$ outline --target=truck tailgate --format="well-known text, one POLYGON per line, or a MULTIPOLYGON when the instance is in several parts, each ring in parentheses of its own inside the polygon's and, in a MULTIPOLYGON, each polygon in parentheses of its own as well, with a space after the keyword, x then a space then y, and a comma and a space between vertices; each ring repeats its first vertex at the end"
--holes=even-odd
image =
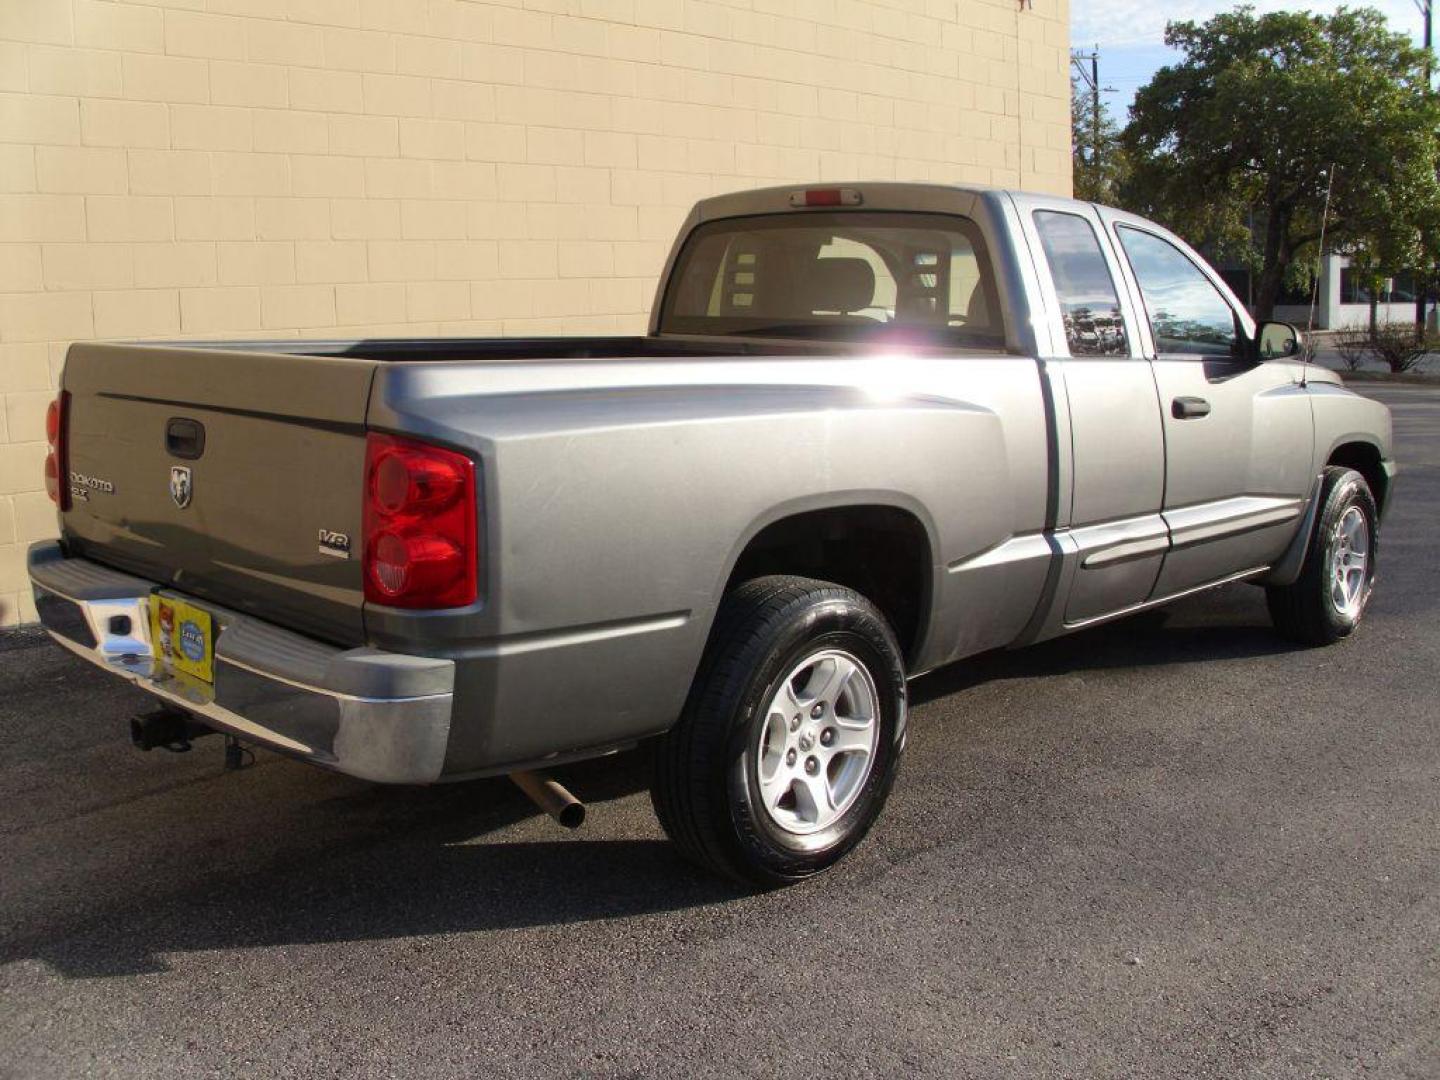
POLYGON ((272 353, 233 348, 87 343, 69 349, 62 388, 70 395, 68 429, 71 507, 62 517, 66 542, 77 553, 192 594, 344 645, 363 642, 363 586, 359 556, 366 411, 374 360, 272 353))

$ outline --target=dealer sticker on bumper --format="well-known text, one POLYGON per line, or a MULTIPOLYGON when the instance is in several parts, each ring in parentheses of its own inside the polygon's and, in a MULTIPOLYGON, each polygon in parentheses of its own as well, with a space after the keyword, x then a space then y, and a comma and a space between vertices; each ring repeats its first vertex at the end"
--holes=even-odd
POLYGON ((150 596, 150 613, 151 635, 157 659, 166 669, 210 683, 214 682, 213 623, 210 613, 186 602, 162 596, 150 596))

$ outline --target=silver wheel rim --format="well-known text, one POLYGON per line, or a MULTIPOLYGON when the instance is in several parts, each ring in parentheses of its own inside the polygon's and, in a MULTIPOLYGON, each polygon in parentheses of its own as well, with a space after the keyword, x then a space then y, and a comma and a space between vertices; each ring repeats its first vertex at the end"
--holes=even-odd
POLYGON ((1368 591, 1370 555, 1370 532, 1367 519, 1360 507, 1352 506, 1345 511, 1335 529, 1330 562, 1329 589, 1330 601, 1337 613, 1350 620, 1357 619, 1363 610, 1368 591))
POLYGON ((879 698, 873 678, 857 657, 839 650, 824 650, 809 655, 794 666, 768 704, 753 755, 755 773, 764 808, 771 820, 784 831, 798 835, 815 833, 832 825, 855 803, 870 773, 879 739, 879 698))

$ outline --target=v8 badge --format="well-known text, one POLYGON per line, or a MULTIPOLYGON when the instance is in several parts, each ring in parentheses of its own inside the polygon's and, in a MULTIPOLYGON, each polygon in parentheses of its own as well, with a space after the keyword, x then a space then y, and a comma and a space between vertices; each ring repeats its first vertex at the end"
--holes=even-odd
POLYGON ((318 532, 318 550, 320 554, 343 559, 348 559, 350 555, 350 539, 348 535, 342 532, 321 528, 318 532))

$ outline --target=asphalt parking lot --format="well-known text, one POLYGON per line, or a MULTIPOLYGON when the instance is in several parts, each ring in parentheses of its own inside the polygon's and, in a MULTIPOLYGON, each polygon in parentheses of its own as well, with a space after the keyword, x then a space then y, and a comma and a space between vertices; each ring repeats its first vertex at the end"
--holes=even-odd
POLYGON ((566 777, 592 807, 579 833, 559 831, 503 780, 418 790, 375 787, 261 753, 255 767, 225 775, 217 739, 183 756, 133 751, 125 726, 144 698, 29 633, 0 641, 0 1076, 490 1076, 1440 1076, 1440 547, 1440 388, 1366 388, 1394 408, 1403 477, 1381 545, 1379 589, 1359 636, 1330 650, 1295 651, 1270 635, 1261 592, 1242 585, 1028 651, 983 657, 917 682, 909 753, 895 794, 873 837, 830 877, 790 891, 748 896, 690 870, 671 854, 651 813, 638 754, 568 770, 566 777))

